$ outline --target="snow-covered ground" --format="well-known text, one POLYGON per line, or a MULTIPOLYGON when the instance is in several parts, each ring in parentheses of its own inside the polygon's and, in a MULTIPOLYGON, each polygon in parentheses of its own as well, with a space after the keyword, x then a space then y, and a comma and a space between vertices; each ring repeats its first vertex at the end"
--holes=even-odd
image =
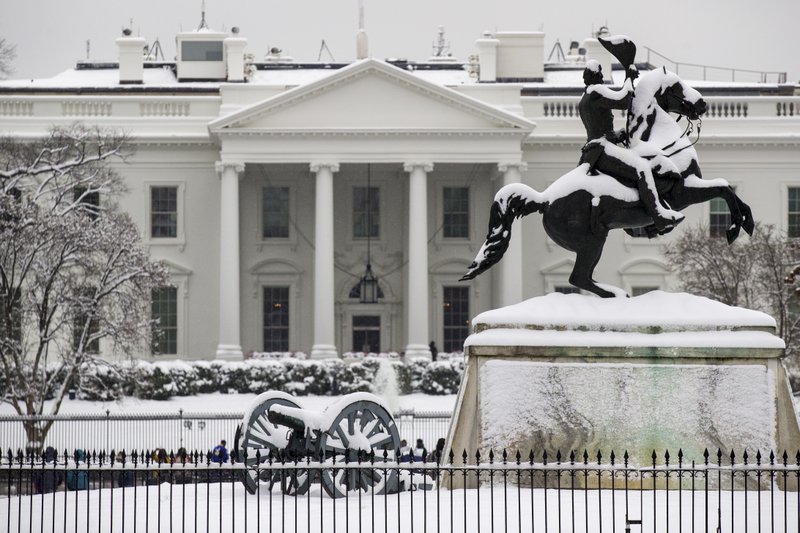
POLYGON ((626 510, 631 519, 643 519, 642 527, 634 526, 632 531, 734 531, 733 526, 740 531, 798 531, 798 506, 795 493, 787 493, 788 499, 776 488, 772 502, 765 494, 723 491, 695 492, 632 491, 627 495, 623 490, 583 491, 529 489, 498 485, 492 488, 406 492, 387 496, 353 495, 345 499, 331 499, 315 484, 308 495, 298 497, 284 496, 279 492, 246 495, 242 484, 164 485, 119 489, 93 490, 0 500, 0 523, 12 530, 83 532, 134 531, 134 522, 138 531, 194 531, 196 526, 205 531, 223 532, 258 531, 383 531, 403 533, 413 531, 528 531, 625 531, 626 510), (721 513, 717 514, 717 499, 721 495, 721 513))
MULTIPOLYGON (((64 400, 60 410, 60 414, 105 414, 107 410, 114 414, 140 414, 177 413, 181 409, 186 413, 244 413, 249 407, 257 394, 219 394, 215 393, 184 397, 174 397, 167 401, 148 400, 126 397, 114 402, 98 402, 79 400, 64 400)), ((456 395, 434 396, 418 393, 383 399, 391 406, 395 406, 399 410, 414 410, 420 412, 442 412, 451 413, 455 405, 456 395)), ((305 408, 316 410, 322 410, 327 406, 335 402, 339 397, 331 396, 297 396, 296 400, 305 408)), ((0 415, 11 415, 16 414, 10 405, 2 404, 0 408, 0 415)), ((44 412, 49 413, 50 402, 47 402, 44 412)))

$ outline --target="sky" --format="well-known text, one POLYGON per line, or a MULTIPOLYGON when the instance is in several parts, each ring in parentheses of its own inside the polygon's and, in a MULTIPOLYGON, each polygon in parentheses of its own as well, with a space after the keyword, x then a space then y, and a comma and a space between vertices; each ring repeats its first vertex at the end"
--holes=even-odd
MULTIPOLYGON (((631 36, 639 49, 638 61, 646 59, 646 46, 675 61, 741 69, 788 72, 791 83, 800 80, 800 63, 795 35, 800 14, 800 0, 672 0, 663 3, 650 0, 482 0, 406 0, 390 2, 383 0, 363 0, 371 56, 382 59, 393 57, 423 59, 429 56, 438 25, 444 25, 453 55, 463 60, 476 51, 474 42, 485 31, 545 31, 545 56, 549 53, 558 38, 566 51, 571 40, 582 40, 604 24, 614 33, 631 36)), ((159 38, 167 59, 175 57, 175 33, 198 27, 202 0, 0 0, 0 35, 18 47, 12 79, 49 77, 74 66, 76 60, 87 58, 86 41, 90 40, 90 59, 117 61, 115 40, 126 26, 151 42, 159 38)), ((260 59, 270 47, 278 47, 298 61, 317 61, 323 38, 337 62, 355 58, 355 36, 358 24, 358 0, 206 0, 206 18, 212 29, 227 30, 236 25, 249 42, 247 50, 260 59)))

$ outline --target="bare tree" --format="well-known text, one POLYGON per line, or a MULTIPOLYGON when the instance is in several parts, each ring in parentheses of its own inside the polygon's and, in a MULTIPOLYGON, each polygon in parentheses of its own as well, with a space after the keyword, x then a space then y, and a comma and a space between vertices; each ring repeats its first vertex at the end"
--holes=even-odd
POLYGON ((12 63, 16 57, 16 46, 11 44, 4 38, 0 37, 0 78, 7 78, 13 71, 12 63))
POLYGON ((665 253, 671 270, 679 281, 682 290, 717 300, 727 304, 759 310, 772 315, 777 322, 778 334, 786 342, 787 366, 796 373, 800 368, 800 304, 794 278, 787 275, 795 265, 800 264, 800 248, 795 241, 784 236, 772 226, 758 226, 750 239, 739 239, 729 247, 724 238, 709 236, 708 228, 701 226, 687 229, 679 238, 667 246, 665 253))
MULTIPOLYGON (((0 363, 4 381, 3 400, 23 415, 57 414, 69 390, 93 387, 101 383, 90 379, 94 366, 110 364, 99 357, 100 344, 116 359, 147 348, 151 332, 150 301, 152 290, 167 283, 165 268, 149 259, 133 220, 118 210, 112 199, 123 190, 121 179, 111 166, 112 160, 122 161, 129 155, 125 135, 77 126, 52 130, 46 138, 26 143, 6 138, 0 142, 0 363), (45 400, 53 399, 45 414, 45 400)), ((53 422, 25 424, 30 447, 40 447, 53 422)))

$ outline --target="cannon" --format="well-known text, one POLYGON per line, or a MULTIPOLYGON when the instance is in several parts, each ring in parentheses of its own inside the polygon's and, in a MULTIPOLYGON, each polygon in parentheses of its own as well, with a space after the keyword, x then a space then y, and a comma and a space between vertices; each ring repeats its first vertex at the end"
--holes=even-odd
POLYGON ((400 445, 399 431, 388 409, 378 397, 368 393, 355 393, 344 396, 320 413, 303 409, 297 399, 286 393, 271 391, 258 396, 237 428, 234 443, 234 451, 239 460, 245 463, 243 482, 249 493, 255 494, 260 483, 267 483, 270 491, 277 482, 285 494, 300 495, 307 493, 312 482, 319 481, 327 494, 335 498, 343 497, 350 491, 362 491, 382 494, 404 489, 397 468, 335 468, 346 463, 393 460, 400 445), (286 469, 262 468, 270 459, 292 466, 286 469), (331 465, 333 468, 301 468, 312 461, 316 465, 331 465))

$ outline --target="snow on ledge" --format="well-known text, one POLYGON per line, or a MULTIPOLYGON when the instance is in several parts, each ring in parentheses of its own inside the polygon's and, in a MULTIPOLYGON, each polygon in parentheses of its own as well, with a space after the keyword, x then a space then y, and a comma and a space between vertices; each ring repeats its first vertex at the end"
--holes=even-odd
POLYGON ((653 334, 631 332, 597 331, 580 331, 570 330, 566 331, 495 328, 470 335, 465 342, 465 347, 474 346, 526 346, 549 347, 626 347, 687 348, 726 348, 783 349, 786 345, 781 338, 765 331, 710 331, 672 332, 653 334))
POLYGON ((538 329, 613 331, 634 331, 656 327, 661 331, 710 331, 753 328, 774 330, 776 323, 773 318, 762 312, 731 306, 703 297, 682 293, 669 293, 661 291, 653 291, 639 296, 628 298, 600 298, 589 295, 552 293, 498 309, 485 312, 474 318, 473 322, 476 332, 488 328, 521 328, 538 329))

